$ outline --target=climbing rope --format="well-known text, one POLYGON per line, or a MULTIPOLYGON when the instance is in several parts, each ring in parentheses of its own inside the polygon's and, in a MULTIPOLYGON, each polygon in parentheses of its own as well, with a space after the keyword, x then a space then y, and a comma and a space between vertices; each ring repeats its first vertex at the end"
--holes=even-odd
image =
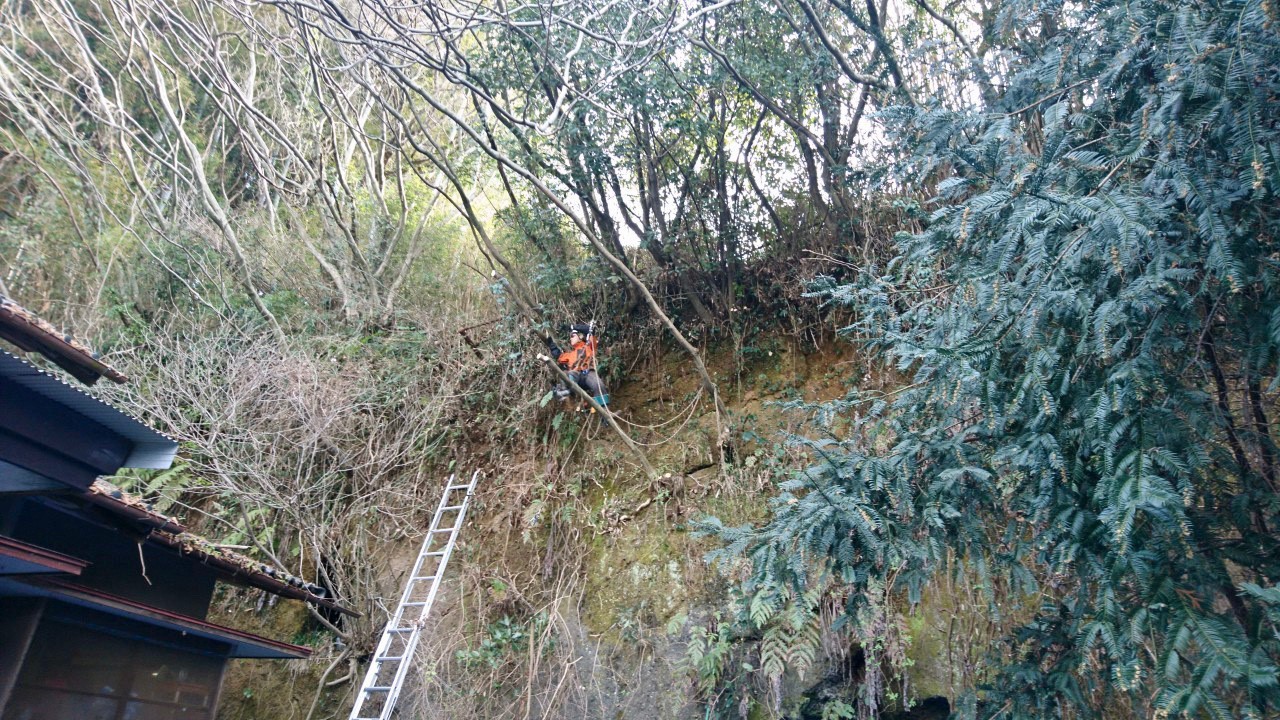
POLYGON ((698 393, 686 407, 669 420, 658 424, 647 424, 633 423, 622 418, 615 413, 615 419, 633 428, 651 431, 656 431, 677 421, 687 414, 680 426, 664 439, 652 442, 644 442, 636 441, 638 445, 646 447, 657 447, 670 442, 682 433, 685 428, 694 418, 694 412, 705 390, 699 388, 698 393))
MULTIPOLYGON (((705 389, 700 386, 696 395, 688 405, 673 417, 665 422, 655 424, 633 423, 609 408, 609 394, 604 386, 603 379, 598 368, 599 345, 592 354, 591 369, 595 374, 600 388, 601 405, 605 412, 610 413, 615 421, 624 424, 629 427, 650 432, 655 432, 676 422, 681 421, 679 426, 669 435, 663 439, 651 442, 643 442, 632 439, 637 445, 650 448, 662 446, 672 441, 681 434, 694 417, 694 413, 703 395, 705 389)), ((588 333, 585 340, 589 347, 596 338, 596 322, 593 317, 588 323, 588 333)))

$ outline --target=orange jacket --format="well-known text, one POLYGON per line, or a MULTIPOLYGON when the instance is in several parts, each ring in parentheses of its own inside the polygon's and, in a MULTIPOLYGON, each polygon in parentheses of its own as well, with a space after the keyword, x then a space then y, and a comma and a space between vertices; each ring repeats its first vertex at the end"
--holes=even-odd
POLYGON ((588 342, 580 340, 574 344, 570 349, 560 354, 558 358, 558 363, 570 372, 579 372, 593 369, 596 350, 596 341, 593 335, 588 342))

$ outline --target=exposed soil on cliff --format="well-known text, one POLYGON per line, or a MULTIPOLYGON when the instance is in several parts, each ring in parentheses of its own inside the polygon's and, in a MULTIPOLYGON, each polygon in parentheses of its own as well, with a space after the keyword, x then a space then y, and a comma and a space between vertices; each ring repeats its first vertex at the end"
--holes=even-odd
MULTIPOLYGON (((663 477, 649 481, 598 416, 572 412, 571 404, 549 404, 539 412, 539 426, 519 431, 541 433, 531 453, 494 456, 493 446, 455 449, 456 456, 491 457, 449 571, 451 579, 433 614, 414 683, 403 696, 401 717, 685 718, 699 713, 688 654, 691 632, 717 620, 730 596, 737 570, 709 565, 705 556, 717 543, 696 533, 697 519, 712 515, 731 525, 763 521, 777 482, 806 459, 785 441, 789 434, 838 436, 848 430, 846 420, 824 421, 802 405, 844 397, 852 378, 866 388, 885 384, 888 373, 871 372, 850 344, 816 349, 776 338, 749 348, 727 347, 707 355, 732 421, 715 417, 683 355, 674 352, 634 364, 630 377, 611 388, 611 408, 663 477)), ((226 680, 220 719, 307 717, 322 671, 342 649, 297 607, 258 607, 253 594, 235 591, 224 594, 220 619, 269 636, 314 644, 317 656, 310 662, 238 661, 226 680)), ((380 552, 388 598, 392 598, 417 550, 420 538, 406 538, 380 552)), ((358 675, 322 691, 312 718, 340 717, 349 707, 358 675)), ((345 662, 328 674, 329 683, 349 674, 345 662)), ((433 505, 422 507, 424 528, 433 505)))

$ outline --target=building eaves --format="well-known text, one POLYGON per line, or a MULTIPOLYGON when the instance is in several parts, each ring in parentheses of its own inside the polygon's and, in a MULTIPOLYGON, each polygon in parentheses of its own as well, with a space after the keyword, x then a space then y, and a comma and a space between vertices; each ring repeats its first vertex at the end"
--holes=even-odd
POLYGON ((197 618, 184 615, 77 584, 65 578, 28 578, 26 583, 38 591, 42 590, 58 600, 141 621, 147 624, 229 644, 231 648, 230 657, 269 659, 308 658, 312 652, 311 648, 278 641, 197 618))
POLYGON ((283 597, 300 600, 320 606, 354 617, 360 617, 359 613, 342 606, 328 596, 325 588, 246 556, 218 546, 186 529, 178 519, 153 511, 139 498, 132 496, 103 480, 97 480, 83 497, 91 503, 103 509, 138 523, 150 529, 147 539, 185 556, 189 556, 217 570, 226 580, 264 590, 283 597))
POLYGON ((128 377, 101 361, 97 353, 83 343, 60 331, 49 323, 7 297, 0 295, 0 337, 29 352, 39 352, 82 382, 92 386, 100 376, 117 383, 128 383, 128 377))
POLYGON ((79 575, 90 562, 0 535, 0 575, 54 573, 73 575, 79 575))
POLYGON ((0 376, 28 390, 80 414, 130 442, 133 448, 125 461, 125 467, 160 469, 168 468, 175 457, 178 445, 176 441, 160 433, 120 410, 51 374, 7 352, 0 351, 0 376))

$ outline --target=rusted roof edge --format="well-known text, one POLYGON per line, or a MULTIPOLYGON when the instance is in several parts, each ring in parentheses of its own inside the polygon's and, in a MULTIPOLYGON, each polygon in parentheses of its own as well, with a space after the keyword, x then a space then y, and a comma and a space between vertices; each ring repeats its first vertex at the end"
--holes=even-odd
POLYGON ((280 596, 315 604, 354 617, 361 614, 342 606, 332 599, 324 596, 325 589, 286 572, 238 553, 219 547, 186 529, 177 519, 151 510, 139 498, 130 495, 103 480, 96 480, 84 497, 95 505, 121 516, 142 523, 153 531, 148 538, 181 554, 191 556, 217 569, 231 581, 261 589, 280 596))
POLYGON ((70 335, 60 332, 51 324, 7 297, 0 295, 0 336, 27 352, 38 352, 87 385, 93 385, 99 377, 105 377, 116 383, 123 384, 129 381, 128 377, 100 360, 98 355, 90 348, 70 335))
POLYGON ((252 633, 168 610, 81 585, 59 578, 32 578, 27 580, 27 584, 52 590, 62 595, 62 599, 73 599, 88 603, 100 609, 163 622, 198 635, 231 642, 239 646, 253 646, 270 651, 273 655, 236 655, 236 657, 281 657, 308 658, 312 652, 311 648, 275 640, 252 633))
POLYGON ((87 561, 32 544, 26 543, 4 536, 0 536, 0 556, 6 556, 40 566, 51 572, 65 573, 71 575, 80 575, 84 568, 91 564, 87 561))

